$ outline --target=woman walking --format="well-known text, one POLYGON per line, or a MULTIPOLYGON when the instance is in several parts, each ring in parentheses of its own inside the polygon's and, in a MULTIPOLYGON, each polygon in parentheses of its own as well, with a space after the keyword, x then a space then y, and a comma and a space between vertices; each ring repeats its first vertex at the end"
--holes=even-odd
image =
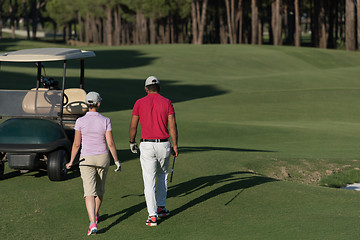
POLYGON ((118 159, 116 148, 113 138, 111 122, 109 118, 105 117, 98 112, 100 106, 101 98, 97 92, 89 92, 86 96, 85 100, 89 109, 85 116, 77 119, 75 125, 75 134, 71 154, 70 162, 66 165, 67 169, 70 169, 81 146, 80 160, 82 160, 79 165, 80 169, 81 177, 83 181, 84 194, 85 202, 90 222, 88 233, 87 235, 96 234, 97 230, 98 215, 100 207, 102 203, 105 190, 105 182, 110 162, 109 149, 117 167, 115 171, 121 170, 121 165, 118 159))

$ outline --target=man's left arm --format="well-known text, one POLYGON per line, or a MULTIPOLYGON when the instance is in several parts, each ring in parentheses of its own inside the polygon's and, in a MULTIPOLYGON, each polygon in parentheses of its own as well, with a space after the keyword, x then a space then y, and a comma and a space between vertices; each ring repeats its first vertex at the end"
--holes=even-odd
POLYGON ((175 114, 170 114, 168 117, 169 134, 170 134, 172 141, 173 145, 174 155, 175 156, 177 157, 179 153, 178 148, 178 133, 176 121, 175 114))

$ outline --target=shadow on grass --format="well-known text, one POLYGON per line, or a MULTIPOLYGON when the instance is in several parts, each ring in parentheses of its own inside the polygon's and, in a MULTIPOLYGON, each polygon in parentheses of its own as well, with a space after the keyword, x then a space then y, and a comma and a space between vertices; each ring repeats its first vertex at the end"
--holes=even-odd
POLYGON ((193 152, 212 151, 222 151, 241 152, 275 152, 277 151, 266 150, 248 149, 239 148, 221 147, 208 147, 204 146, 194 147, 188 147, 184 146, 186 147, 180 147, 180 153, 193 152))
MULTIPOLYGON (((198 152, 211 151, 220 151, 243 152, 277 152, 275 151, 268 150, 246 149, 240 148, 218 147, 213 147, 199 146, 189 147, 185 146, 179 148, 180 153, 198 152)), ((139 160, 139 154, 134 154, 128 149, 124 149, 120 150, 117 150, 117 154, 121 162, 125 162, 133 160, 139 160)), ((80 172, 78 167, 75 167, 68 172, 67 179, 71 179, 76 178, 80 176, 80 172)), ((31 171, 25 176, 42 177, 47 176, 46 170, 42 170, 38 171, 31 171)), ((18 171, 13 171, 8 173, 4 174, 3 180, 9 179, 15 177, 23 175, 18 171)), ((111 158, 110 166, 115 165, 113 159, 111 158)), ((46 166, 43 166, 43 169, 46 169, 46 166)))
MULTIPOLYGON (((221 151, 240 152, 277 152, 275 151, 268 150, 248 149, 240 148, 220 147, 196 146, 192 147, 184 146, 185 147, 180 147, 179 150, 180 154, 185 153, 197 152, 216 151, 221 151)), ((116 150, 119 158, 121 162, 125 162, 138 159, 139 161, 139 154, 134 154, 129 150, 131 149, 124 149, 120 150, 116 150)), ((114 165, 113 160, 110 165, 114 165)))
MULTIPOLYGON (((36 178, 47 177, 47 172, 46 168, 40 168, 42 169, 32 170, 25 170, 22 172, 19 170, 14 170, 10 172, 4 174, 3 178, 0 180, 5 180, 10 179, 16 177, 22 176, 27 177, 32 177, 36 178)), ((78 166, 74 166, 70 171, 69 170, 65 180, 65 181, 79 177, 80 177, 80 171, 78 166)))
MULTIPOLYGON (((96 52, 97 57, 86 59, 85 66, 86 69, 103 70, 103 77, 97 78, 93 78, 88 75, 85 70, 85 89, 87 92, 92 91, 97 91, 103 96, 103 100, 100 111, 104 112, 126 110, 132 109, 136 100, 146 95, 144 88, 144 82, 147 76, 140 79, 124 79, 116 77, 114 78, 111 72, 106 73, 106 71, 110 71, 114 69, 124 69, 150 65, 156 58, 148 56, 141 51, 137 50, 100 50, 96 52)), ((195 84, 182 84, 183 80, 160 79, 161 83, 161 94, 166 97, 170 98, 173 103, 182 102, 202 98, 221 95, 228 92, 215 85, 205 84, 201 85, 195 84)), ((20 89, 27 90, 35 87, 36 83, 37 69, 34 63, 2 63, 0 67, 0 78, 10 80, 1 82, 0 89, 20 89), (27 68, 34 74, 26 74, 25 71, 9 70, 15 67, 24 69, 27 68)), ((48 69, 46 72, 48 77, 52 77, 60 83, 62 82, 62 73, 63 63, 61 62, 46 62, 44 66, 48 69)), ((79 87, 79 76, 73 77, 67 76, 66 81, 65 88, 70 88, 79 87)), ((68 69, 80 69, 79 61, 70 61, 66 64, 68 69)))
MULTIPOLYGON (((85 81, 85 88, 86 92, 93 91, 99 92, 103 99, 100 110, 100 112, 106 112, 126 110, 132 109, 137 99, 147 96, 144 89, 144 83, 146 76, 144 76, 144 79, 132 79, 110 78, 101 79, 87 78, 85 81)), ((198 99, 226 94, 228 91, 221 89, 214 85, 207 84, 199 85, 181 84, 182 80, 172 80, 160 79, 161 83, 161 95, 170 99, 174 103, 183 102, 198 99)), ((1 69, 0 74, 0 79, 11 79, 11 81, 2 81, 0 85, 0 89, 17 90, 27 90, 36 87, 36 73, 32 76, 22 73, 7 72, 1 69)), ((79 88, 79 80, 73 77, 67 77, 65 88, 79 88)))
MULTIPOLYGON (((168 192, 168 198, 174 198, 188 196, 200 190, 207 192, 202 195, 194 198, 187 203, 180 207, 172 210, 170 216, 174 216, 210 199, 225 193, 241 190, 233 198, 223 204, 227 206, 232 202, 246 189, 269 182, 277 181, 277 180, 249 172, 229 172, 231 173, 200 177, 169 187, 168 192), (217 187, 216 189, 207 191, 204 189, 215 186, 217 187)), ((99 218, 103 221, 113 218, 117 218, 113 222, 106 227, 98 231, 98 233, 104 233, 110 229, 133 215, 146 208, 146 203, 144 201, 135 205, 110 215, 103 215, 99 218)), ((125 195, 123 198, 133 196, 131 195, 125 195)), ((143 194, 134 196, 143 196, 143 194)))
POLYGON ((174 186, 169 188, 168 193, 168 198, 175 197, 181 197, 186 196, 202 189, 216 185, 221 183, 225 185, 223 185, 198 197, 194 199, 182 206, 178 208, 171 211, 171 216, 174 216, 194 206, 207 200, 222 194, 226 193, 241 190, 235 196, 224 204, 226 206, 229 204, 246 189, 269 182, 278 181, 275 179, 259 175, 249 172, 230 172, 232 173, 202 177, 197 178, 174 186), (252 174, 249 176, 243 176, 245 174, 247 175, 252 174))
POLYGON ((20 171, 14 171, 6 173, 5 173, 2 179, 0 180, 4 180, 16 177, 21 175, 20 171))
MULTIPOLYGON (((132 109, 137 99, 147 96, 144 87, 144 82, 147 76, 142 79, 123 79, 119 78, 101 79, 102 80, 92 78, 87 80, 85 84, 85 91, 96 91, 100 93, 100 95, 104 96, 100 110, 100 112, 105 112, 127 110, 132 109)), ((228 91, 222 89, 217 86, 209 84, 196 85, 188 84, 182 84, 182 79, 176 80, 160 79, 161 83, 161 89, 160 94, 170 99, 174 103, 183 102, 226 94, 228 91)))

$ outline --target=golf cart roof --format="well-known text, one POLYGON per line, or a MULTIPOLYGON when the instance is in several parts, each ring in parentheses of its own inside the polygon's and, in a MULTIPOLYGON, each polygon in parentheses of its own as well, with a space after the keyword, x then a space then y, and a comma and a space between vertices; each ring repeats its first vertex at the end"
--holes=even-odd
POLYGON ((74 59, 80 59, 92 57, 95 57, 95 53, 92 51, 84 51, 79 49, 61 48, 36 48, 34 49, 26 49, 4 53, 0 53, 0 62, 37 62, 54 61, 58 61, 74 59))

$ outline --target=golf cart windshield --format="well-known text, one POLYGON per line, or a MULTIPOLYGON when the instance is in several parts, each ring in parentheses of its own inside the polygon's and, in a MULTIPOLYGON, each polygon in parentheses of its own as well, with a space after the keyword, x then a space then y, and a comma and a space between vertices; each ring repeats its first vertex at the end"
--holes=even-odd
POLYGON ((0 117, 30 117, 53 118, 59 118, 62 105, 61 98, 62 90, 32 89, 34 90, 0 90, 0 117))

